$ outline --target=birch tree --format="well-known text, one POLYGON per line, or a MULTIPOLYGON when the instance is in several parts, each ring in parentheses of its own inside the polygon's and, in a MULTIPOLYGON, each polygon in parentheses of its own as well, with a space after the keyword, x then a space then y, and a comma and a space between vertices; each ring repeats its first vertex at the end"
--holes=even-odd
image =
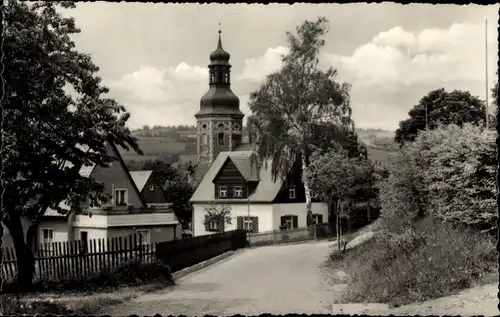
POLYGON ((306 174, 310 155, 315 149, 329 147, 329 141, 340 137, 349 140, 355 136, 349 97, 350 85, 346 83, 340 83, 335 80, 337 71, 331 67, 325 70, 319 67, 319 53, 324 44, 323 38, 328 31, 328 20, 322 16, 315 21, 306 21, 296 29, 296 34, 287 31, 288 53, 282 57, 282 65, 279 70, 267 76, 265 83, 258 90, 250 95, 249 104, 252 114, 248 119, 248 131, 251 143, 255 145, 259 160, 267 168, 269 163, 274 180, 279 177, 284 179, 295 162, 300 159, 306 199, 307 221, 308 226, 312 223, 311 200, 311 192, 306 174))

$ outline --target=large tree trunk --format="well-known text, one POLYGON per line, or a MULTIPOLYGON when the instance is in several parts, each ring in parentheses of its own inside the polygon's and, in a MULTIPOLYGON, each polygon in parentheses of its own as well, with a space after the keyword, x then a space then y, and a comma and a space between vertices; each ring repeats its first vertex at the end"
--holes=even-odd
POLYGON ((307 165, 305 156, 305 152, 301 155, 302 169, 302 178, 304 185, 306 203, 307 219, 306 224, 307 222, 307 226, 311 226, 312 224, 312 203, 311 192, 309 186, 309 184, 306 173, 307 173, 307 165))
POLYGON ((25 242, 23 229, 20 217, 16 217, 3 222, 9 231, 13 241, 16 254, 18 271, 15 282, 19 292, 28 291, 31 287, 35 269, 34 262, 34 257, 31 250, 25 242))

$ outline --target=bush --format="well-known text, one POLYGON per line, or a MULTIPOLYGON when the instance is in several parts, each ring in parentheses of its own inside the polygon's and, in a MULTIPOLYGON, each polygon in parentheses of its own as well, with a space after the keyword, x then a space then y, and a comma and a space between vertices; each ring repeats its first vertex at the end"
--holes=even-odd
POLYGON ((417 223, 411 228, 407 228, 399 233, 384 232, 361 246, 349 251, 342 257, 335 257, 336 263, 342 264, 350 278, 349 287, 345 293, 342 302, 377 302, 397 305, 426 300, 448 295, 465 288, 470 287, 486 275, 497 271, 497 254, 492 239, 473 231, 455 228, 450 225, 431 219, 426 219, 417 223))

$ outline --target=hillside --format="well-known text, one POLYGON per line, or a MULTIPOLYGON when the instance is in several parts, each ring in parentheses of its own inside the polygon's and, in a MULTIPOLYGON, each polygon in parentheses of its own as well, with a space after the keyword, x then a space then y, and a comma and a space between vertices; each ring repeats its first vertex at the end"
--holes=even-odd
MULTIPOLYGON (((196 126, 181 126, 169 127, 155 126, 151 128, 147 127, 132 131, 132 134, 138 138, 140 148, 144 151, 143 157, 132 151, 127 151, 119 149, 125 161, 136 161, 136 162, 155 159, 161 157, 174 161, 187 162, 196 159, 196 126)), ((394 132, 390 131, 375 129, 356 129, 360 140, 367 146, 369 158, 373 160, 388 163, 395 154, 397 150, 397 145, 393 142, 394 132)))

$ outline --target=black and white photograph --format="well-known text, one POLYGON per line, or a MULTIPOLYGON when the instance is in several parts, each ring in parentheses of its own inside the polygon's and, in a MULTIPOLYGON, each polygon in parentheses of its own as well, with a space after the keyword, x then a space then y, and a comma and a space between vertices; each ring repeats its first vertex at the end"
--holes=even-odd
POLYGON ((308 314, 405 316, 424 315, 499 316, 497 141, 499 4, 365 3, 205 3, 28 1, 8 0, 4 1, 1 46, 1 200, 0 315, 64 315, 211 316, 308 314))

